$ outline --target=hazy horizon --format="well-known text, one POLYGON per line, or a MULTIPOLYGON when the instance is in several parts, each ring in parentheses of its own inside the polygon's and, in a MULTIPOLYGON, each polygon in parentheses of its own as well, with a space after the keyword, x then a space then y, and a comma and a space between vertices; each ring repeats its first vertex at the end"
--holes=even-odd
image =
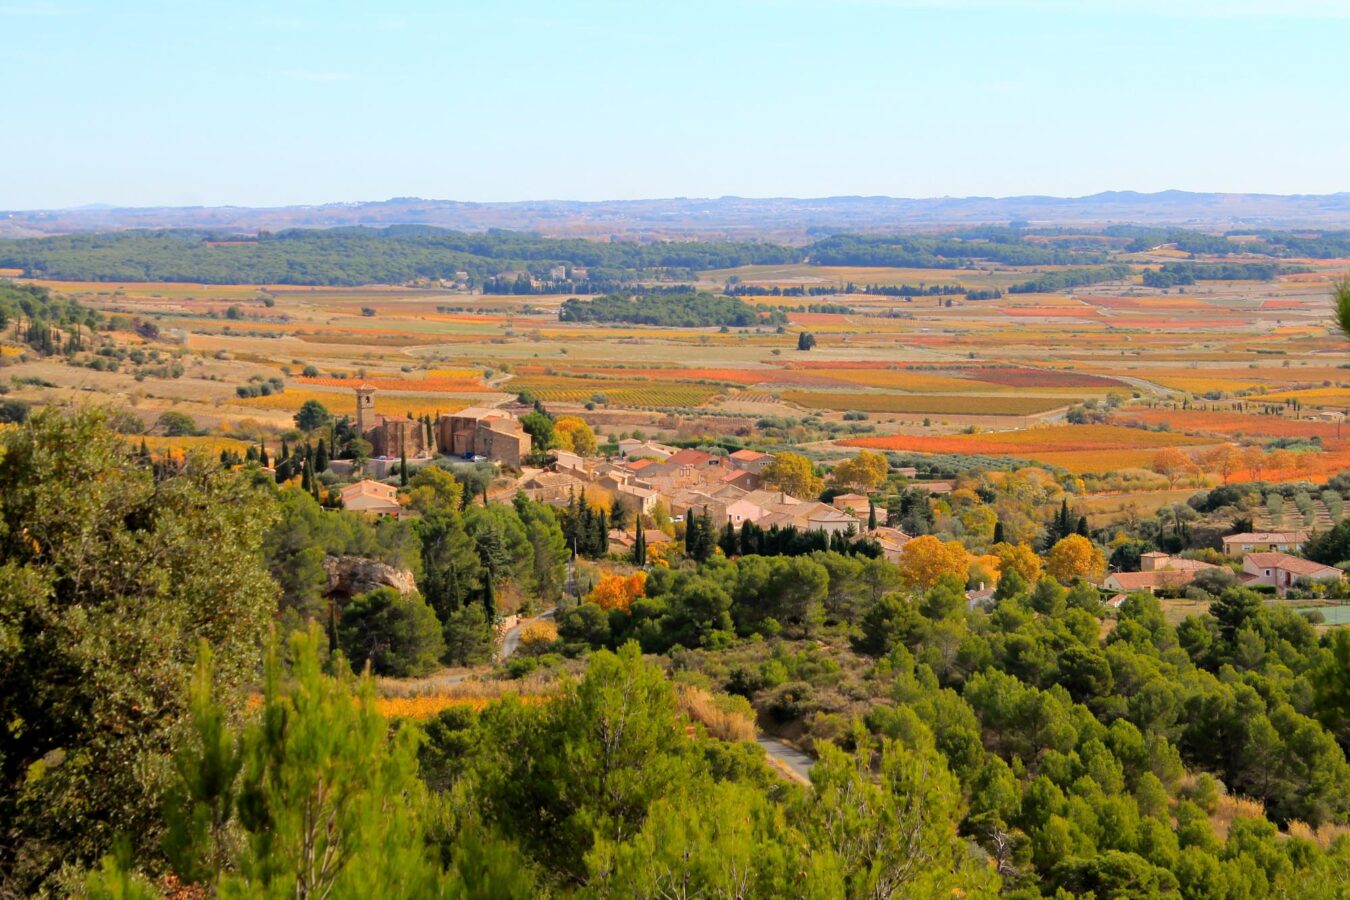
POLYGON ((1060 0, 745 0, 665 6, 594 1, 561 7, 533 0, 460 8, 403 0, 372 11, 314 3, 197 8, 138 1, 108 9, 77 0, 31 0, 0 5, 10 61, 6 109, 16 137, 0 148, 0 160, 14 176, 0 184, 0 209, 25 210, 87 206, 288 206, 412 196, 492 203, 563 197, 584 201, 693 197, 1078 197, 1113 186, 1127 189, 1319 194, 1345 189, 1341 148, 1350 143, 1350 121, 1338 115, 1341 51, 1350 36, 1350 10, 1324 0, 1188 0, 1076 4, 1060 0))
MULTIPOLYGON (((1000 195, 954 195, 904 196, 877 194, 802 195, 798 194, 764 195, 728 194, 717 196, 656 196, 621 198, 611 197, 583 198, 559 196, 533 197, 514 200, 489 199, 477 200, 421 195, 394 196, 379 198, 337 199, 315 202, 257 205, 227 202, 216 204, 193 204, 205 208, 267 209, 271 208, 353 206, 391 203, 404 200, 443 203, 458 203, 492 205, 547 203, 570 204, 602 204, 621 203, 742 200, 751 201, 797 201, 863 199, 898 201, 915 201, 950 200, 954 201, 1040 199, 1067 201, 1085 200, 1101 196, 1118 195, 1155 196, 1173 194, 1210 194, 1234 196, 1261 196, 1278 197, 1327 196, 1350 193, 1350 191, 1333 191, 1314 193, 1282 193, 1266 191, 1187 191, 1182 189, 1166 188, 1155 191, 1139 191, 1127 188, 1109 188, 1080 195, 1064 195, 1019 193, 1000 195)), ((85 210, 145 209, 170 208, 177 204, 147 204, 125 205, 94 200, 65 206, 9 208, 7 212, 71 212, 85 210)))

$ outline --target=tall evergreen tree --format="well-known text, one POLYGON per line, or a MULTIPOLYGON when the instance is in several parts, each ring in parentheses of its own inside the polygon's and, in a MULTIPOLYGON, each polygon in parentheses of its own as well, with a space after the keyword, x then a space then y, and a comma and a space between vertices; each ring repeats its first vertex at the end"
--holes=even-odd
POLYGON ((719 541, 719 545, 728 558, 739 555, 740 551, 738 535, 736 530, 732 523, 728 520, 724 527, 721 537, 719 541))
POLYGON ((645 536, 645 532, 639 521, 636 533, 632 554, 632 560, 635 565, 640 566, 645 566, 646 562, 647 548, 645 536))
POLYGON ((315 470, 317 474, 328 470, 329 466, 329 454, 326 441, 321 437, 318 443, 315 455, 315 470))

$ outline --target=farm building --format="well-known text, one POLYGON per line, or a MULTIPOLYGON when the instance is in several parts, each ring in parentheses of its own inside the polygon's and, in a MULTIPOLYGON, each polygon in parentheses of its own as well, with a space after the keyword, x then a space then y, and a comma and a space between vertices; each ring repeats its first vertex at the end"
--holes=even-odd
POLYGON ((1271 552, 1290 553, 1298 550, 1308 540, 1308 531, 1282 531, 1280 532, 1245 532, 1226 536, 1222 538, 1224 552, 1228 555, 1237 556, 1255 552, 1271 552))
POLYGON ((520 468, 523 459, 529 455, 532 446, 531 439, 517 418, 507 411, 493 408, 471 407, 455 413, 442 416, 436 426, 437 447, 443 453, 460 457, 480 456, 513 468, 520 468))

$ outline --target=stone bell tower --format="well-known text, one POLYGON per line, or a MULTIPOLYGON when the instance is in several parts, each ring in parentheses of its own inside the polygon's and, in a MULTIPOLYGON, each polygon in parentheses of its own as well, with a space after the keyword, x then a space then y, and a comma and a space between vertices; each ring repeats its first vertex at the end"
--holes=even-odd
POLYGON ((364 436, 367 431, 376 425, 374 410, 374 396, 376 389, 367 383, 362 383, 355 388, 357 400, 356 405, 356 430, 358 435, 364 436))

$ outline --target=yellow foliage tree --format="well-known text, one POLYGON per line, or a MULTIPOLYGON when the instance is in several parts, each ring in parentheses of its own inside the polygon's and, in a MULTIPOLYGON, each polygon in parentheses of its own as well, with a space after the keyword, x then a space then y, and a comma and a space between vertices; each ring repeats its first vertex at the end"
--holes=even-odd
POLYGON ((584 420, 576 416, 561 416, 554 421, 554 431, 559 449, 582 455, 592 455, 597 451, 598 443, 593 430, 584 420))
POLYGON ((930 535, 924 535, 907 542, 902 548, 898 565, 902 579, 909 587, 925 590, 935 585, 944 575, 955 575, 964 582, 968 576, 970 558, 964 546, 957 541, 943 542, 930 535))
POLYGON ((525 624, 521 629, 519 650, 523 655, 530 656, 543 652, 556 641, 558 634, 557 626, 550 620, 536 619, 525 624))
POLYGON ((646 572, 639 571, 627 576, 615 574, 602 577, 585 599, 607 610, 619 609, 627 612, 634 600, 645 595, 646 572))
POLYGON ((798 454, 787 452, 777 455, 761 472, 762 479, 765 484, 798 498, 803 499, 813 499, 820 494, 824 486, 823 479, 815 475, 813 466, 810 460, 798 454))
POLYGON ((866 450, 861 450, 857 455, 850 459, 842 461, 835 466, 832 474, 836 483, 856 487, 865 491, 874 490, 884 482, 889 471, 889 462, 883 453, 866 450))
POLYGON ((1014 570, 1028 585, 1033 585, 1040 579, 1042 568, 1042 558, 1028 545, 1001 542, 993 546, 992 553, 998 558, 1000 576, 1014 570))
POLYGON ((1050 575, 1063 583, 1069 583, 1080 577, 1091 581, 1100 579, 1105 572, 1105 560, 1100 550, 1087 538, 1074 533, 1062 539, 1051 548, 1046 561, 1046 570, 1050 575))

